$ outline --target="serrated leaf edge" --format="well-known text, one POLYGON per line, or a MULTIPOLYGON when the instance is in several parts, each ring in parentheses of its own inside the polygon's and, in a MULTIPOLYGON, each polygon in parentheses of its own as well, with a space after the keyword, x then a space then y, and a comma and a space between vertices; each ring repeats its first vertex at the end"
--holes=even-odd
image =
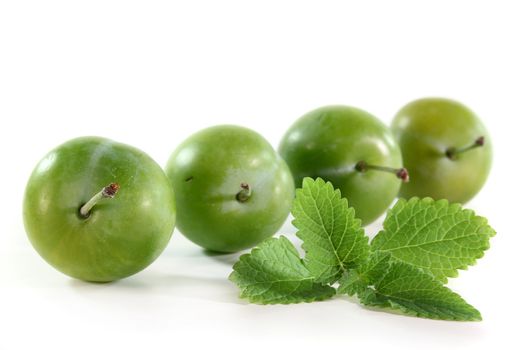
MULTIPOLYGON (((484 233, 490 238, 495 236, 496 232, 488 223, 487 218, 476 214, 474 210, 465 208, 459 203, 452 203, 445 199, 436 200, 430 197, 425 197, 421 198, 416 196, 409 199, 399 198, 393 207, 387 210, 387 213, 383 223, 387 221, 391 216, 400 211, 406 206, 418 201, 430 204, 434 203, 439 204, 443 203, 450 206, 457 207, 462 211, 470 214, 473 218, 481 221, 480 226, 487 226, 487 233, 484 233)), ((459 270, 463 271, 467 271, 469 267, 476 265, 478 260, 484 257, 486 251, 490 249, 490 240, 487 240, 486 244, 479 253, 478 255, 474 256, 474 260, 471 264, 467 264, 456 267, 455 270, 436 267, 432 269, 441 270, 446 277, 432 276, 437 280, 444 284, 448 284, 448 278, 455 278, 459 276, 459 270)), ((396 261, 402 262, 424 270, 429 274, 428 268, 424 266, 420 266, 400 259, 392 255, 391 258, 396 261)), ((388 252, 392 250, 377 249, 373 247, 374 237, 370 242, 371 251, 377 251, 388 252)), ((381 229, 376 236, 384 232, 385 230, 381 229)), ((429 244, 433 242, 428 242, 429 244)))
MULTIPOLYGON (((263 282, 271 284, 285 282, 299 282, 311 281, 313 287, 317 287, 313 284, 318 284, 318 287, 327 288, 327 291, 332 291, 332 293, 328 293, 325 295, 314 296, 307 298, 298 299, 293 300, 276 298, 270 299, 262 296, 263 292, 256 295, 250 294, 246 294, 246 291, 249 286, 241 283, 238 271, 236 270, 241 263, 247 263, 252 253, 256 253, 261 250, 263 245, 268 244, 269 241, 274 240, 284 240, 291 245, 291 242, 284 236, 282 235, 278 237, 271 237, 261 242, 259 246, 253 248, 251 251, 240 256, 238 261, 232 267, 233 270, 227 278, 240 289, 239 297, 248 300, 249 302, 261 305, 289 304, 308 303, 315 301, 322 301, 331 298, 336 294, 336 290, 332 287, 320 284, 315 282, 315 277, 311 276, 306 278, 290 280, 285 280, 273 282, 263 282)), ((306 268, 304 261, 297 255, 300 259, 300 263, 306 268)))

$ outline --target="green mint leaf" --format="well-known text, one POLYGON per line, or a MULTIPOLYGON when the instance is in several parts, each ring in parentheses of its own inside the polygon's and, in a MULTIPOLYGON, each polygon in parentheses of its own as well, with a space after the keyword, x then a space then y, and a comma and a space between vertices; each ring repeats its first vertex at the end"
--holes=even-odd
POLYGON ((421 269, 408 264, 393 260, 388 269, 381 277, 378 273, 370 282, 374 285, 358 293, 361 302, 366 305, 396 309, 406 314, 432 319, 466 321, 480 321, 481 317, 479 311, 469 304, 458 295, 443 285, 431 275, 421 269))
POLYGON ((337 289, 337 294, 348 294, 350 297, 356 294, 360 294, 366 290, 368 286, 364 276, 360 274, 360 272, 356 269, 350 269, 352 270, 345 271, 339 281, 339 286, 337 289))
POLYGON ((339 286, 337 290, 338 294, 347 294, 351 296, 365 292, 368 286, 375 281, 379 281, 390 268, 390 255, 387 253, 375 252, 370 255, 369 259, 365 264, 361 265, 356 269, 352 269, 345 272, 339 281, 339 286))
POLYGON ((305 266, 296 249, 286 237, 282 236, 278 238, 271 238, 264 241, 249 253, 241 256, 239 260, 233 267, 233 271, 229 279, 240 287, 240 297, 248 299, 251 303, 266 304, 286 304, 322 300, 332 297, 335 293, 335 289, 315 282, 313 277, 305 266))
POLYGON ((355 267, 367 260, 370 249, 368 239, 361 226, 361 221, 355 217, 355 212, 353 208, 349 208, 347 200, 342 198, 339 190, 335 190, 330 182, 326 182, 319 178, 315 180, 309 178, 305 178, 301 189, 297 190, 296 197, 292 209, 292 213, 295 219, 292 223, 298 230, 297 236, 304 241, 302 246, 306 253, 305 260, 306 266, 315 277, 317 282, 332 284, 338 280, 347 270, 355 267))
POLYGON ((459 269, 465 269, 470 265, 474 265, 477 259, 483 257, 483 252, 489 248, 489 239, 496 233, 487 223, 485 218, 478 216, 471 210, 464 209, 458 204, 450 204, 445 200, 434 201, 430 198, 413 198, 408 201, 400 199, 388 213, 383 226, 383 230, 371 241, 372 251, 389 252, 395 259, 420 268, 430 273, 442 282, 446 282, 447 277, 456 277, 459 269))

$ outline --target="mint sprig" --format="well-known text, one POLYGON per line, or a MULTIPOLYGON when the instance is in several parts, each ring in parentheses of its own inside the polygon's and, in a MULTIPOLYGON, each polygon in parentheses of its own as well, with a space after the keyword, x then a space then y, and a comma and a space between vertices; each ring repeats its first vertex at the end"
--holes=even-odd
POLYGON ((495 233, 485 219, 446 201, 435 201, 429 198, 401 200, 389 211, 382 230, 370 244, 353 209, 348 207, 348 203, 332 185, 320 179, 304 178, 302 189, 298 189, 292 212, 298 236, 302 240, 306 258, 301 259, 295 247, 283 236, 266 240, 248 254, 242 255, 229 278, 241 288, 241 297, 255 303, 264 304, 308 302, 330 298, 335 294, 334 285, 338 285, 337 293, 341 294, 356 295, 363 305, 398 310, 408 315, 436 319, 470 321, 481 320, 481 314, 458 295, 442 284, 448 277, 457 276, 457 269, 464 269, 475 262, 489 246, 488 241, 495 233))

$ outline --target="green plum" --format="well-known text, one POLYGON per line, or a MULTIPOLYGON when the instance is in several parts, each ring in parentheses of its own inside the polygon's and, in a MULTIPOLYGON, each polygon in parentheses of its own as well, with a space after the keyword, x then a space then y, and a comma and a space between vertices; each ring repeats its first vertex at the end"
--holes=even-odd
POLYGON ((402 181, 408 181, 408 174, 402 166, 401 152, 390 131, 381 121, 365 111, 350 106, 326 106, 311 111, 296 121, 285 134, 279 146, 279 152, 291 169, 297 187, 301 186, 303 177, 320 177, 334 185, 348 201, 364 224, 368 224, 385 212, 398 193, 402 181))
POLYGON ((490 138, 486 129, 476 114, 463 104, 453 100, 442 98, 424 98, 412 102, 403 107, 397 114, 392 123, 392 130, 401 148, 405 165, 410 172, 411 181, 401 187, 400 196, 408 198, 414 196, 424 197, 428 196, 438 199, 445 198, 452 202, 465 203, 477 194, 484 184, 490 172, 492 156, 492 150, 490 138))
POLYGON ((23 207, 24 224, 30 241, 39 254, 56 269, 74 278, 95 282, 107 282, 123 278, 139 272, 155 260, 167 245, 175 226, 175 205, 171 186, 161 167, 145 153, 133 147, 99 137, 84 137, 71 140, 59 146, 47 154, 35 168, 27 184, 23 207))
POLYGON ((234 252, 251 247, 276 233, 289 215, 294 194, 294 186, 291 174, 287 166, 267 141, 259 134, 249 129, 237 126, 221 125, 201 130, 184 141, 172 154, 167 164, 166 171, 174 189, 177 208, 177 228, 190 240, 208 250, 219 252, 234 252))

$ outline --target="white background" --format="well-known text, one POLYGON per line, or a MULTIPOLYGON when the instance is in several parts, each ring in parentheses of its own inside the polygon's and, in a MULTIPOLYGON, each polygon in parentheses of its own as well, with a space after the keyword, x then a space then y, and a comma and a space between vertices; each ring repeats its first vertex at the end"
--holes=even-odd
MULTIPOLYGON (((525 12, 518 1, 259 1, 189 1, 184 4, 171 1, 16 1, 0 1, 0 153, 1 158, 0 243, 0 349, 16 349, 30 346, 42 348, 168 348, 183 349, 195 346, 222 348, 254 348, 294 346, 352 348, 482 349, 512 344, 511 348, 523 348, 523 258, 525 249, 523 211, 525 84, 525 12), (102 135, 143 149, 163 166, 174 147, 193 132, 209 125, 227 123, 240 124, 257 130, 276 146, 285 130, 300 115, 322 105, 338 103, 362 107, 388 123, 399 108, 412 99, 427 96, 443 96, 456 98, 476 110, 491 132, 495 149, 492 173, 483 191, 467 205, 487 217, 498 233, 484 259, 449 284, 483 313, 484 321, 476 323, 433 321, 362 309, 353 299, 340 297, 324 302, 286 306, 255 306, 238 299, 236 287, 226 280, 237 255, 209 256, 176 232, 163 255, 145 271, 116 283, 98 285, 72 280, 49 267, 33 250, 24 232, 21 215, 23 188, 34 165, 51 148, 71 138, 84 135, 102 135)), ((379 221, 366 229, 371 236, 381 227, 379 221)), ((287 222, 280 233, 295 232, 287 222)))

